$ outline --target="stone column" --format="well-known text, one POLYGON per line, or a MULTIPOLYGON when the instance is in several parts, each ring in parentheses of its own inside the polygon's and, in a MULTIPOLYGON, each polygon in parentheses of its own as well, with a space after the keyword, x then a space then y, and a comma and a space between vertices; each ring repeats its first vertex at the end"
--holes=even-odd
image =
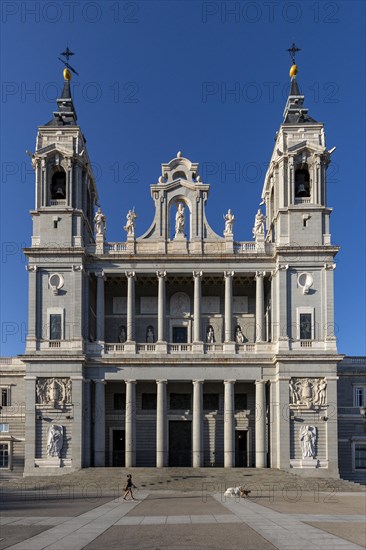
POLYGON ((127 278, 128 283, 127 294, 127 342, 135 342, 135 272, 130 271, 125 273, 127 278))
POLYGON ((72 464, 75 469, 79 469, 83 467, 83 457, 84 453, 83 442, 83 431, 85 427, 83 420, 84 397, 83 392, 83 376, 71 376, 72 392, 72 404, 70 412, 73 417, 72 424, 72 464))
POLYGON ((36 451, 36 386, 36 377, 27 375, 24 377, 25 383, 25 448, 25 472, 34 472, 36 451))
POLYGON ((157 414, 156 437, 156 467, 163 467, 167 466, 167 380, 156 380, 157 386, 157 414))
POLYGON ((267 468, 266 451, 266 399, 265 395, 266 385, 266 380, 258 380, 255 382, 256 392, 256 405, 255 412, 256 410, 255 425, 255 454, 256 458, 255 463, 256 468, 267 468))
POLYGON ((91 402, 91 380, 84 380, 83 387, 83 467, 91 467, 91 402))
POLYGON ((104 328, 105 316, 104 279, 104 272, 103 271, 95 273, 97 280, 97 299, 96 310, 97 308, 96 317, 96 341, 104 341, 104 328))
POLYGON ((193 459, 192 463, 193 467, 202 467, 203 461, 203 380, 193 380, 193 450, 193 459))
POLYGON ((94 380, 95 386, 94 418, 94 467, 105 467, 105 380, 94 380))
POLYGON ((166 271, 158 271, 156 272, 158 279, 158 342, 166 342, 165 331, 166 309, 166 271))
POLYGON ((194 342, 201 342, 202 338, 201 337, 201 287, 202 271, 193 271, 194 283, 194 342))
POLYGON ((27 350, 36 350, 36 344, 38 335, 37 326, 37 270, 37 266, 28 264, 26 268, 29 274, 29 278, 28 309, 28 332, 26 340, 26 346, 27 350))
POLYGON ((232 329, 232 280, 234 275, 234 271, 224 271, 225 285, 225 342, 230 342, 233 340, 232 329))
POLYGON ((134 467, 136 464, 136 380, 126 380, 126 399, 125 422, 125 437, 126 441, 125 456, 125 467, 134 467))
POLYGON ((234 397, 234 388, 235 380, 225 380, 224 383, 224 468, 231 468, 235 466, 234 432, 234 414, 235 410, 234 397))
POLYGON ((258 271, 256 274, 256 342, 263 342, 265 338, 264 325, 264 278, 265 272, 258 271))

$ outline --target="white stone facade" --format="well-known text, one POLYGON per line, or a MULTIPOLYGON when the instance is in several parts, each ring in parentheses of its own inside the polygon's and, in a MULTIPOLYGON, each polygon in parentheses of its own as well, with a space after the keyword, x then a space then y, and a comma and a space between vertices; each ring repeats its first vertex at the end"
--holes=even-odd
POLYGON ((32 246, 26 249, 29 277, 29 327, 23 363, 25 403, 24 465, 26 474, 63 472, 90 466, 206 466, 278 468, 338 475, 337 415, 329 413, 337 408, 337 364, 342 358, 337 352, 333 328, 333 274, 338 247, 332 245, 329 227, 330 210, 326 203, 326 170, 331 157, 325 145, 323 125, 314 121, 281 124, 262 193, 266 213, 253 212, 253 241, 235 242, 234 212, 225 213, 222 237, 210 228, 205 212, 211 184, 200 181, 199 166, 180 154, 162 166, 162 173, 150 190, 156 213, 148 231, 139 237, 134 224, 139 210, 127 212, 126 242, 108 242, 107 221, 101 209, 96 211, 97 191, 82 132, 73 119, 73 104, 69 98, 71 123, 62 125, 63 110, 47 125, 39 128, 33 162, 36 178, 36 206, 32 212, 33 224, 32 246))

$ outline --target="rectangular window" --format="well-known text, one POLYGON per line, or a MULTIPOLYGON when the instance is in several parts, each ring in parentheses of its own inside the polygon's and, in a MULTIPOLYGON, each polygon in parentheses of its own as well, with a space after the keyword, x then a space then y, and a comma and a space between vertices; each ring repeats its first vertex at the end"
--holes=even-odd
POLYGON ((300 340, 311 340, 312 338, 312 314, 310 313, 300 313, 299 317, 300 329, 300 340))
POLYGON ((355 444, 355 469, 366 469, 366 443, 364 444, 358 443, 360 444, 355 444))
POLYGON ((170 396, 170 409, 173 410, 190 410, 191 408, 191 395, 189 394, 171 393, 170 396))
POLYGON ((9 432, 9 424, 7 423, 0 423, 0 432, 9 432))
POLYGON ((0 444, 0 468, 8 468, 9 466, 9 448, 8 444, 0 444))
POLYGON ((123 393, 114 393, 114 410, 125 410, 125 400, 126 402, 125 394, 123 393))
POLYGON ((142 410, 156 410, 157 406, 157 395, 154 393, 142 393, 142 410))
POLYGON ((60 314, 51 314, 50 317, 50 340, 61 340, 62 338, 62 315, 60 314))
POLYGON ((235 410, 238 411, 246 410, 247 408, 247 394, 235 394, 234 397, 235 406, 235 410))
POLYGON ((4 407, 8 406, 10 405, 9 400, 9 393, 8 388, 1 388, 1 406, 4 407))
POLYGON ((203 409, 207 411, 214 411, 219 409, 219 394, 215 394, 205 393, 203 395, 203 409))
POLYGON ((188 336, 187 327, 173 327, 172 332, 172 337, 173 343, 187 343, 188 339, 188 336))
POLYGON ((363 407, 365 404, 365 398, 366 388, 362 387, 355 387, 354 390, 354 406, 357 407, 363 407))

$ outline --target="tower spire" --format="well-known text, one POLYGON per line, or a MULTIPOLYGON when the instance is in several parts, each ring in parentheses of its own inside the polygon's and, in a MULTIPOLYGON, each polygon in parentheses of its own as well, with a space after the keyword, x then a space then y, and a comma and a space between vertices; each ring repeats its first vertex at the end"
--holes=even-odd
POLYGON ((293 42, 292 47, 286 50, 290 53, 292 64, 289 73, 291 79, 289 95, 286 104, 283 116, 284 116, 284 123, 295 124, 300 124, 313 122, 317 122, 308 115, 308 109, 303 106, 304 102, 304 95, 301 94, 297 79, 298 67, 296 64, 295 59, 297 52, 302 50, 296 46, 295 42, 293 42))
POLYGON ((66 50, 59 55, 66 57, 66 61, 58 57, 59 60, 63 63, 65 67, 63 71, 64 84, 61 97, 57 99, 57 104, 58 110, 53 113, 53 118, 45 126, 55 126, 76 125, 77 117, 76 111, 73 103, 70 84, 72 77, 72 72, 78 76, 78 72, 69 64, 69 57, 75 55, 67 46, 66 50))

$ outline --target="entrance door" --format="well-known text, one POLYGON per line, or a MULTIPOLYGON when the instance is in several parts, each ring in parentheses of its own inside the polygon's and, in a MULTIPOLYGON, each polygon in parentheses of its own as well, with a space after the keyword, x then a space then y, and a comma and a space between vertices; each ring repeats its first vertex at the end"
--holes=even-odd
POLYGON ((188 332, 187 331, 187 327, 173 327, 172 332, 172 337, 173 343, 187 343, 187 336, 188 332))
POLYGON ((113 467, 124 467, 125 463, 125 430, 113 430, 113 467))
POLYGON ((191 421, 169 421, 169 466, 188 467, 192 466, 192 442, 191 421))
POLYGON ((247 454, 248 449, 247 446, 247 438, 248 440, 247 434, 248 434, 247 430, 235 430, 235 467, 248 467, 247 454))

